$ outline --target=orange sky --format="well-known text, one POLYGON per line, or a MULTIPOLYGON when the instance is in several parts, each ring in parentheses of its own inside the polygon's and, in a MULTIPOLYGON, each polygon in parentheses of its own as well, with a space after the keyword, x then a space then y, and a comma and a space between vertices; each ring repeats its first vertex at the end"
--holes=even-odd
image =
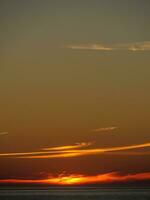
POLYGON ((108 181, 139 179, 144 182, 149 176, 150 168, 150 76, 150 25, 150 1, 146 0, 139 1, 133 0, 120 1, 116 0, 111 1, 103 0, 86 0, 78 1, 72 0, 38 1, 0 0, 0 7, 0 106, 0 180, 11 182, 15 180, 21 183, 23 178, 27 183, 31 180, 53 182, 59 183, 72 182, 87 184, 104 181, 103 177, 108 181), (48 181, 48 174, 52 176, 48 181), (60 176, 65 171, 64 177, 60 176))

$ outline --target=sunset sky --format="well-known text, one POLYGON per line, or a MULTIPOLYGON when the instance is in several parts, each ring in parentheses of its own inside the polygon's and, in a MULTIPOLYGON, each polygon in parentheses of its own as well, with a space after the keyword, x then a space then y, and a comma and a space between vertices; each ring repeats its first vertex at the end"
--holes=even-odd
POLYGON ((0 0, 0 7, 0 136, 0 183, 22 182, 22 178, 27 182, 39 183, 41 179, 45 183, 67 183, 71 176, 71 183, 94 183, 135 180, 150 180, 150 49, 150 0, 44 0, 0 0))

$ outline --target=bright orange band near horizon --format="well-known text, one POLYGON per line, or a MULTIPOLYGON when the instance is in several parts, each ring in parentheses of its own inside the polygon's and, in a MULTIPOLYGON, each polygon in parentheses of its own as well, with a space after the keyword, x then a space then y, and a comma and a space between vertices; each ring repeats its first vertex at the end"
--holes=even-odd
POLYGON ((56 177, 52 176, 47 177, 49 178, 39 180, 35 180, 19 179, 6 179, 0 180, 0 184, 4 183, 7 184, 38 184, 57 185, 81 185, 94 184, 113 183, 127 183, 131 181, 142 181, 146 180, 150 181, 150 172, 141 173, 131 174, 122 175, 116 172, 110 172, 112 173, 108 173, 95 175, 88 176, 79 174, 63 175, 60 175, 56 177))

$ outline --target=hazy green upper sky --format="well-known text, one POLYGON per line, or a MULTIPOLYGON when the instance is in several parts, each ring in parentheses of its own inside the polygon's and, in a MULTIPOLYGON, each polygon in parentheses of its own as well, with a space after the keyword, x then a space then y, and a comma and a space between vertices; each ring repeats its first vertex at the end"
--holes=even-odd
MULTIPOLYGON (((0 152, 23 152, 38 149, 46 146, 69 145, 78 142, 95 142, 94 145, 102 147, 127 145, 145 143, 149 142, 150 138, 150 61, 150 0, 0 0, 0 132, 8 132, 8 135, 0 136, 0 152), (108 131, 93 132, 92 130, 107 127, 118 127, 113 131, 108 131)), ((112 170, 147 171, 150 167, 149 156, 124 157, 107 158, 98 156, 96 157, 90 157, 92 165, 90 171, 114 171, 112 170), (134 162, 138 160, 143 162, 137 167, 134 166, 134 162), (98 166, 95 160, 103 163, 98 166)), ((7 177, 19 173, 15 169, 16 164, 21 166, 21 162, 30 167, 30 175, 34 171, 57 171, 60 166, 60 161, 56 160, 53 164, 48 160, 38 166, 35 166, 35 161, 24 160, 24 161, 5 158, 0 168, 0 175, 7 177), (13 170, 8 168, 8 163, 12 165, 13 170), (7 172, 3 169, 7 166, 7 172), (30 161, 33 165, 31 170, 30 161)), ((73 171, 77 170, 88 171, 84 164, 79 168, 79 160, 82 164, 81 157, 76 160, 73 160, 71 165, 68 160, 64 162, 61 160, 62 169, 73 171)), ((26 172, 22 172, 20 167, 20 174, 26 172)))

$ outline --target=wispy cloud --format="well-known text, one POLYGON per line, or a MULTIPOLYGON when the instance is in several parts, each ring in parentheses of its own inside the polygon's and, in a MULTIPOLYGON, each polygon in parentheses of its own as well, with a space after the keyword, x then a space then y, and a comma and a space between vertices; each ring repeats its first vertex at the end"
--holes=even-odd
POLYGON ((147 148, 150 147, 150 143, 137 144, 133 145, 123 146, 110 147, 100 148, 86 148, 92 143, 82 143, 80 144, 69 146, 63 146, 52 148, 45 148, 50 150, 41 149, 41 151, 24 152, 10 153, 4 153, 0 154, 0 157, 4 157, 21 158, 39 159, 50 158, 67 158, 71 157, 88 156, 92 155, 109 154, 113 154, 113 153, 117 155, 117 153, 121 155, 122 152, 122 156, 123 155, 148 155, 148 153, 146 151, 145 154, 143 152, 140 154, 140 152, 136 152, 136 150, 141 149, 147 148), (130 150, 135 150, 134 152, 127 152, 130 150), (81 148, 85 147, 84 148, 84 149, 81 148))
POLYGON ((80 185, 93 184, 112 183, 127 183, 131 181, 141 181, 150 180, 150 172, 141 173, 127 174, 122 175, 117 172, 112 172, 110 173, 101 174, 93 175, 73 174, 68 175, 62 174, 61 174, 57 176, 48 176, 48 178, 44 179, 37 180, 17 179, 4 179, 0 180, 0 183, 13 184, 39 184, 58 185, 80 185))
POLYGON ((8 135, 8 132, 0 132, 0 136, 8 135))
POLYGON ((77 143, 74 145, 68 145, 62 146, 50 147, 42 148, 41 151, 36 151, 26 152, 22 152, 8 153, 4 153, 0 154, 0 157, 17 157, 19 158, 21 156, 25 158, 27 157, 34 156, 40 156, 40 154, 43 158, 48 155, 47 154, 51 155, 52 159, 55 155, 57 158, 56 154, 60 154, 66 152, 69 154, 69 152, 70 152, 76 149, 90 146, 93 143, 87 142, 89 143, 83 142, 81 143, 77 143))
POLYGON ((104 132, 116 130, 118 127, 105 127, 103 128, 97 128, 92 130, 92 132, 104 132))
POLYGON ((150 51, 150 41, 145 41, 141 42, 121 43, 116 43, 108 45, 102 44, 103 43, 85 44, 77 44, 67 45, 66 47, 73 50, 89 50, 106 51, 135 51, 133 52, 138 51, 150 51))
MULTIPOLYGON (((23 158, 65 158, 72 157, 87 156, 92 155, 107 154, 115 152, 120 152, 121 155, 121 151, 131 150, 135 150, 143 148, 150 147, 150 143, 145 143, 143 144, 134 145, 124 146, 115 147, 99 148, 95 148, 85 149, 83 150, 81 149, 61 151, 59 152, 55 152, 51 154, 43 155, 26 156, 23 158)), ((126 152, 126 155, 128 155, 128 152, 126 152)), ((124 153, 125 155, 125 152, 124 153)))
POLYGON ((76 45, 69 45, 66 47, 74 50, 90 50, 105 51, 112 51, 113 50, 112 47, 108 47, 104 45, 100 44, 80 44, 76 45))
POLYGON ((60 150, 74 149, 85 147, 91 146, 89 145, 93 144, 89 142, 90 143, 83 142, 81 143, 76 143, 75 145, 61 146, 55 147, 51 147, 43 148, 43 150, 57 150, 55 151, 60 150))
POLYGON ((122 44, 122 48, 126 48, 130 51, 150 51, 150 41, 145 41, 143 42, 139 42, 126 44, 122 44))

